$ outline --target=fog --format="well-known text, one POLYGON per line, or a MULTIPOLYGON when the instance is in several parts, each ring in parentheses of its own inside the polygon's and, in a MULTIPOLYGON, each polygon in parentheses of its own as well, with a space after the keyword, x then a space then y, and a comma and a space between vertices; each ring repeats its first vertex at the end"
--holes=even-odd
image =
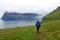
POLYGON ((47 14, 58 7, 59 5, 60 7, 60 0, 0 0, 0 17, 2 17, 2 15, 3 15, 5 11, 16 12, 24 13, 27 12, 31 12, 41 14, 47 14))

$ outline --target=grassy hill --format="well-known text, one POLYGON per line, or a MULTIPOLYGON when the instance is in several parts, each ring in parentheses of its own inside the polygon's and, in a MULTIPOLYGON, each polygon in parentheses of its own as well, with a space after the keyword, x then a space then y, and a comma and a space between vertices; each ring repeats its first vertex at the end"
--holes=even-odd
POLYGON ((46 16, 44 17, 42 22, 48 22, 58 20, 60 20, 60 7, 58 7, 58 8, 54 10, 54 11, 50 13, 46 16))
POLYGON ((38 34, 37 35, 35 26, 30 26, 22 27, 18 28, 20 27, 14 28, 10 28, 4 29, 0 29, 0 40, 60 40, 60 10, 56 10, 56 11, 51 12, 49 15, 45 16, 42 22, 43 22, 40 28, 40 33, 38 34), (44 24, 44 22, 45 22, 45 23, 44 24))

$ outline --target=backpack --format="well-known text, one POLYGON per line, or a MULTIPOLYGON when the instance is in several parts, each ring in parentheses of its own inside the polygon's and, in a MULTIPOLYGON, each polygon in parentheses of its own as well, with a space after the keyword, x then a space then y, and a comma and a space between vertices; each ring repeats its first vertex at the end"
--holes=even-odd
POLYGON ((36 22, 36 27, 40 27, 41 25, 41 24, 38 19, 36 22))

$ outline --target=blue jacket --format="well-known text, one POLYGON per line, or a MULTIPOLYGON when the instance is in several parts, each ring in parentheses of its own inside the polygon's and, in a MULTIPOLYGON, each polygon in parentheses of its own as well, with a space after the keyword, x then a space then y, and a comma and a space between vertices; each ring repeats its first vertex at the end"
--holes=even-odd
POLYGON ((41 24, 38 19, 36 22, 36 27, 40 27, 41 25, 41 24))

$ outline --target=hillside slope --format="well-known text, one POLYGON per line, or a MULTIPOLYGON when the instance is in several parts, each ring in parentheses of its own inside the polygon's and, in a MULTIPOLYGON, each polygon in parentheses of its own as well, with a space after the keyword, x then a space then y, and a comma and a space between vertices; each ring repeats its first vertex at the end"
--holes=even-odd
POLYGON ((50 13, 46 16, 44 17, 42 22, 47 22, 51 21, 60 20, 60 7, 58 7, 58 8, 54 10, 54 11, 50 13))
POLYGON ((43 18, 42 23, 42 25, 40 29, 40 34, 38 36, 35 32, 34 36, 36 40, 38 39, 39 40, 60 40, 60 7, 59 7, 52 12, 43 18))
MULTIPOLYGON (((60 40, 60 20, 56 20, 58 21, 53 21, 43 24, 42 25, 40 29, 40 33, 37 37, 35 36, 36 40, 38 39, 41 40, 60 40)), ((36 35, 38 34, 34 34, 36 35)))

